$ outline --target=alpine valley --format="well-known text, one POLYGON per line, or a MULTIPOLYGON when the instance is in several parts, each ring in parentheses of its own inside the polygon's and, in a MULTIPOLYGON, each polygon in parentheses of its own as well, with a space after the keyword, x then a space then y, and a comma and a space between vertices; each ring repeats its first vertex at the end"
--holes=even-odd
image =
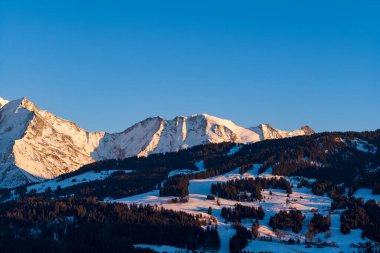
POLYGON ((176 117, 171 120, 155 117, 146 119, 119 133, 89 132, 70 122, 38 108, 34 103, 24 98, 12 101, 0 99, 0 252, 125 252, 129 253, 180 252, 380 252, 380 130, 360 132, 327 132, 317 133, 307 126, 290 132, 276 129, 266 124, 247 128, 239 126, 231 121, 204 114, 176 117))

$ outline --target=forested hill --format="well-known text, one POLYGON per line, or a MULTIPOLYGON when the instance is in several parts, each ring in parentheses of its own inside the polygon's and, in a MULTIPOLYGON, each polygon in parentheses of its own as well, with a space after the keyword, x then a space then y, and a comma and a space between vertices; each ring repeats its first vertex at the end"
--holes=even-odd
MULTIPOLYGON (((154 154, 147 157, 134 157, 121 160, 108 160, 94 163, 84 166, 77 171, 60 176, 55 182, 74 181, 61 187, 50 187, 41 188, 48 193, 52 191, 61 196, 71 194, 86 197, 93 196, 101 198, 118 198, 137 194, 161 187, 161 183, 171 175, 181 174, 181 171, 186 170, 187 178, 205 178, 222 174, 237 168, 248 169, 255 164, 262 164, 260 172, 270 169, 274 175, 293 176, 297 175, 316 179, 334 184, 344 183, 354 191, 357 187, 371 187, 375 193, 380 193, 380 134, 380 130, 364 132, 329 132, 297 137, 273 140, 268 140, 256 143, 236 146, 236 144, 228 143, 202 145, 173 153, 159 154, 154 154), (93 181, 85 179, 79 182, 76 177, 88 173, 104 172, 110 171, 109 175, 93 181), (132 171, 125 174, 125 170, 132 171)), ((17 188, 17 193, 39 193, 38 186, 45 183, 40 183, 35 186, 25 186, 17 188)), ((8 190, 3 190, 6 195, 8 190)))
POLYGON ((261 246, 260 250, 266 251, 275 245, 290 247, 300 251, 325 247, 326 252, 351 251, 351 246, 379 250, 380 232, 380 206, 376 201, 380 192, 380 130, 369 132, 323 133, 277 140, 268 140, 253 144, 239 145, 228 143, 202 145, 174 153, 156 154, 145 157, 134 157, 122 160, 108 160, 87 165, 76 171, 41 183, 10 189, 1 189, 0 220, 0 252, 18 252, 22 249, 26 252, 107 252, 111 250, 118 252, 155 252, 139 246, 159 247, 163 245, 174 247, 168 252, 174 252, 178 249, 214 252, 240 252, 244 249, 256 249, 261 246), (373 194, 366 192, 363 200, 358 193, 363 188, 371 188, 373 194))

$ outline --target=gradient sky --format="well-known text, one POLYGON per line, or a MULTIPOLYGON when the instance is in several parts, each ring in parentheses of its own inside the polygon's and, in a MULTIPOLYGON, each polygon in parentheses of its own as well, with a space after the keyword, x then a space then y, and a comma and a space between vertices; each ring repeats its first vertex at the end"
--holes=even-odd
POLYGON ((292 129, 308 124, 317 131, 338 130, 373 130, 380 127, 380 1, 321 0, 277 1, 264 0, 260 1, 86 1, 75 0, 33 1, 1 0, 0 5, 0 96, 11 100, 26 96, 40 107, 72 121, 89 130, 121 131, 146 117, 159 115, 170 119, 177 115, 189 115, 202 112, 229 119, 243 126, 251 126, 267 122, 277 128, 292 129))

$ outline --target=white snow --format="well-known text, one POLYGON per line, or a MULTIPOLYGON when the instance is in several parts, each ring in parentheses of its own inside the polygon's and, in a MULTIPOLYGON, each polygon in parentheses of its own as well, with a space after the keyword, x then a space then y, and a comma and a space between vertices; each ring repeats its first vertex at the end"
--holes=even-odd
POLYGON ((372 193, 372 189, 362 188, 359 189, 352 195, 356 198, 361 198, 365 201, 371 200, 380 201, 380 195, 373 195, 372 193))
POLYGON ((293 131, 286 131, 277 129, 272 127, 268 124, 261 124, 259 125, 260 126, 248 128, 252 131, 258 134, 261 141, 262 140, 272 139, 285 138, 292 137, 302 135, 309 135, 313 133, 314 133, 314 131, 307 127, 302 127, 293 131))
POLYGON ((363 152, 368 153, 376 154, 377 150, 377 147, 375 145, 371 144, 368 143, 368 142, 358 138, 353 138, 355 139, 351 140, 351 144, 358 150, 363 152))
POLYGON ((95 172, 97 171, 86 172, 82 174, 65 179, 60 181, 60 179, 59 178, 46 181, 36 184, 27 187, 27 191, 29 192, 34 190, 37 193, 42 193, 46 191, 49 187, 54 191, 59 187, 64 188, 73 186, 82 183, 90 182, 98 180, 103 180, 110 176, 115 172, 122 171, 125 173, 130 173, 134 171, 132 170, 104 170, 95 172))
POLYGON ((205 167, 204 166, 204 161, 202 160, 195 162, 195 166, 199 169, 198 170, 182 169, 175 170, 170 172, 168 175, 168 177, 172 177, 177 175, 194 174, 204 171, 206 171, 205 167))
POLYGON ((242 146, 234 146, 236 147, 232 147, 227 154, 228 155, 230 156, 235 154, 240 150, 242 146))
POLYGON ((175 170, 170 172, 168 175, 168 177, 172 177, 177 175, 181 175, 192 174, 197 173, 200 171, 196 171, 188 169, 178 169, 180 170, 175 170))
POLYGON ((104 133, 90 133, 80 128, 72 122, 59 118, 48 112, 40 110, 37 106, 25 98, 21 98, 10 102, 4 105, 0 110, 0 172, 2 176, 0 179, 0 187, 13 187, 24 183, 40 181, 44 179, 49 179, 57 176, 77 169, 83 165, 94 161, 90 154, 97 146, 104 133))
MULTIPOLYGON (((331 234, 330 238, 325 238, 324 233, 316 235, 315 239, 319 238, 323 241, 328 242, 335 242, 339 248, 331 247, 326 247, 322 249, 314 247, 306 249, 304 244, 298 245, 289 245, 282 243, 280 239, 286 240, 292 238, 304 242, 307 228, 314 211, 316 210, 326 216, 329 212, 330 205, 332 200, 325 196, 318 196, 310 193, 310 189, 303 187, 298 190, 297 185, 302 177, 285 177, 289 182, 294 184, 293 191, 288 201, 286 191, 275 189, 267 189, 263 191, 264 200, 261 202, 240 202, 241 205, 262 206, 265 212, 265 218, 261 221, 259 230, 260 236, 270 236, 274 239, 272 242, 259 239, 250 241, 246 249, 251 251, 288 252, 344 252, 353 251, 349 247, 351 243, 365 242, 360 238, 361 230, 352 230, 349 235, 342 235, 340 231, 340 218, 339 213, 332 213, 331 216, 332 223, 330 228, 331 234), (270 228, 269 223, 269 218, 281 210, 292 210, 294 209, 299 210, 306 216, 303 229, 298 235, 290 231, 284 231, 277 233, 270 228), (272 195, 268 194, 271 190, 272 195)), ((116 202, 158 205, 168 209, 183 211, 194 214, 201 214, 205 217, 210 217, 207 213, 208 206, 212 208, 212 215, 217 219, 219 236, 221 240, 221 248, 219 252, 229 252, 228 244, 230 238, 237 232, 232 227, 230 222, 226 224, 221 216, 221 207, 232 207, 239 202, 220 198, 219 199, 220 206, 217 201, 207 200, 207 195, 211 193, 211 184, 218 182, 225 182, 231 179, 253 177, 274 177, 266 171, 264 174, 258 174, 258 170, 261 165, 255 164, 251 169, 242 175, 238 174, 239 168, 225 174, 206 179, 202 179, 190 180, 189 187, 189 201, 186 203, 167 203, 173 197, 159 197, 159 191, 157 190, 126 198, 115 200, 116 202)), ((248 221, 243 221, 242 224, 248 228, 253 224, 248 221)), ((176 252, 174 248, 173 251, 169 248, 167 252, 176 252)), ((316 179, 306 179, 310 182, 316 179)), ((368 192, 363 194, 368 197, 368 192)))
MULTIPOLYGON (((0 174, 4 176, 0 177, 0 187, 14 187, 26 183, 50 179, 75 170, 86 164, 105 159, 122 159, 133 156, 146 156, 153 153, 175 152, 179 150, 202 144, 227 142, 248 143, 260 141, 260 135, 254 131, 242 127, 229 120, 219 118, 205 114, 197 114, 186 117, 176 117, 172 120, 163 119, 159 117, 149 118, 134 125, 121 133, 108 134, 104 132, 89 132, 81 128, 74 123, 58 117, 47 111, 41 110, 25 97, 11 102, 0 98, 0 174)), ((282 134, 275 137, 282 138, 282 134)))
POLYGON ((1 97, 0 98, 0 108, 4 106, 5 104, 9 103, 9 101, 1 97))
POLYGON ((198 161, 195 163, 195 165, 199 170, 200 171, 206 171, 205 167, 204 166, 204 161, 202 160, 198 161))
POLYGON ((115 154, 120 159, 136 155, 141 156, 146 156, 150 154, 157 153, 175 152, 179 150, 201 144, 212 143, 229 142, 246 143, 259 141, 259 136, 250 130, 239 126, 229 120, 222 119, 205 114, 196 114, 188 117, 183 116, 174 118, 173 120, 168 120, 158 117, 150 118, 138 123, 121 133, 107 134, 93 154, 93 156, 96 160, 103 159, 115 158, 115 154))
POLYGON ((183 249, 171 246, 165 245, 160 245, 162 246, 157 245, 139 244, 135 244, 134 247, 137 248, 146 248, 154 250, 158 252, 160 252, 165 253, 163 252, 171 253, 169 252, 178 253, 185 253, 188 251, 185 249, 183 249))

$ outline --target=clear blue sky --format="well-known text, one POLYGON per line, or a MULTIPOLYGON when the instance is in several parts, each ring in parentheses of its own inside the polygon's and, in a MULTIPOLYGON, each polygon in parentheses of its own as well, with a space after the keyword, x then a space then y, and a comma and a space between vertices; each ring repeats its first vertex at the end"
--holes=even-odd
POLYGON ((159 115, 166 118, 203 112, 213 115, 230 119, 243 126, 252 126, 261 123, 269 123, 278 128, 291 129, 307 124, 318 131, 333 130, 372 130, 380 127, 380 1, 321 0, 277 1, 264 0, 260 1, 86 1, 75 0, 33 1, 1 0, 0 5, 0 96, 10 99, 26 96, 40 107, 72 121, 89 130, 120 131, 149 116, 159 115))

